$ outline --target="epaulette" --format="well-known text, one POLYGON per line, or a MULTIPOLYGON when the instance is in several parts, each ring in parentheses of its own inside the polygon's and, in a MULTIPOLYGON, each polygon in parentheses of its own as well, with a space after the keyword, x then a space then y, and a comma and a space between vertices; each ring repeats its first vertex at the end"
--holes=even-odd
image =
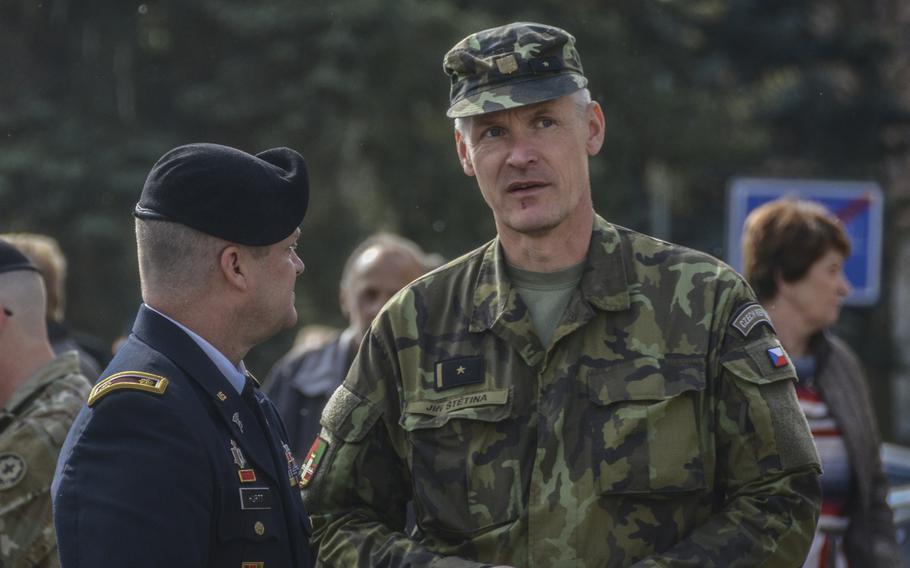
POLYGON ((137 390, 162 395, 167 387, 168 380, 161 376, 139 371, 124 371, 112 375, 97 383, 92 389, 87 402, 88 406, 91 406, 103 397, 113 391, 123 389, 137 390))

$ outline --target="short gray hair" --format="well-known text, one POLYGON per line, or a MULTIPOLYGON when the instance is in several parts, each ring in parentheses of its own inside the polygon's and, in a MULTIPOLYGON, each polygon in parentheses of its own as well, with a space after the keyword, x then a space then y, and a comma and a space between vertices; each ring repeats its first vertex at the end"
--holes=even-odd
MULTIPOLYGON (((592 101, 591 93, 588 88, 583 88, 564 96, 568 96, 576 106, 580 116, 584 117, 588 106, 592 101)), ((470 122, 473 117, 458 117, 454 119, 454 128, 464 136, 466 133, 466 127, 470 125, 470 122)))
POLYGON ((219 252, 230 243, 180 224, 166 221, 141 219, 136 218, 135 225, 140 276, 143 299, 149 295, 166 291, 170 295, 178 297, 189 295, 205 285, 211 275, 217 271, 219 266, 219 252))

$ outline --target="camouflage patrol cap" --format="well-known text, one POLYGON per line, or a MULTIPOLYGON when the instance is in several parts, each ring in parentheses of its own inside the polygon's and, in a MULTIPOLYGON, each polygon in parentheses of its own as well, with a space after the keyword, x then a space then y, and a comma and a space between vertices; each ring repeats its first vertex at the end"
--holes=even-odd
POLYGON ((587 84, 573 36, 560 28, 537 23, 517 22, 471 34, 456 44, 444 57, 443 67, 451 82, 449 117, 467 117, 554 99, 584 88, 587 84))

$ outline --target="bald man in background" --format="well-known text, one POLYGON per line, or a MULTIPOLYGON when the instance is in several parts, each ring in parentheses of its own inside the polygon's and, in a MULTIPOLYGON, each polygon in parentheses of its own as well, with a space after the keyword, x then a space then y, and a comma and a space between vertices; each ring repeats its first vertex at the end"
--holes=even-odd
POLYGON ((311 326, 302 329, 295 346, 275 364, 264 384, 264 389, 275 404, 288 431, 291 449, 295 457, 302 459, 319 433, 321 412, 334 391, 344 380, 358 346, 377 313, 390 298, 409 282, 442 264, 442 256, 426 253, 413 241, 392 233, 380 232, 372 235, 360 243, 346 259, 339 287, 340 308, 349 325, 342 331, 327 331, 319 327, 319 339, 309 342, 311 326))

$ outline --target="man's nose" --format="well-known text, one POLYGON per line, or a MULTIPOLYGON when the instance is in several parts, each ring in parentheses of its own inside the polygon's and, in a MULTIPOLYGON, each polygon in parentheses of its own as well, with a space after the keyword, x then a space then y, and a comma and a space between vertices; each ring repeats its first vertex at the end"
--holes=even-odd
POLYGON ((525 168, 537 162, 539 158, 539 154, 537 146, 531 136, 525 135, 512 135, 512 142, 507 160, 508 165, 518 168, 525 168))

